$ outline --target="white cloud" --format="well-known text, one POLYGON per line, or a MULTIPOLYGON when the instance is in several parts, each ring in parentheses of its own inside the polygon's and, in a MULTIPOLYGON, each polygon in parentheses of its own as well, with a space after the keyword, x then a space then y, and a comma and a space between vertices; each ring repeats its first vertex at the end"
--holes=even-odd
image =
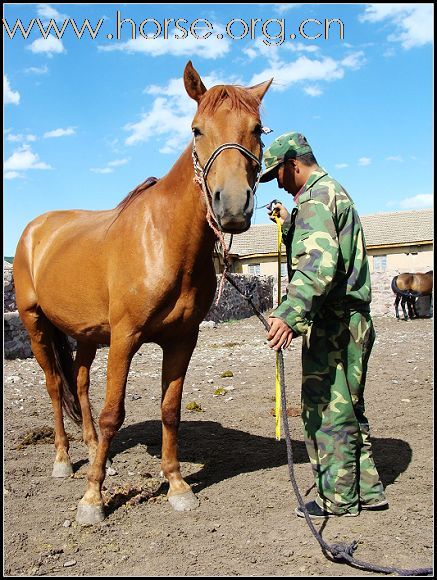
POLYGON ((349 166, 347 163, 337 163, 339 164, 335 164, 335 168, 337 169, 341 169, 345 168, 349 166))
MULTIPOLYGON (((305 4, 299 3, 288 3, 286 4, 277 4, 273 5, 274 11, 278 14, 283 14, 290 10, 301 6, 305 4)), ((271 7, 270 3, 268 6, 271 7)))
MULTIPOLYGON (((156 96, 149 111, 142 114, 139 121, 128 124, 123 128, 131 133, 125 140, 125 145, 134 145, 148 140, 152 137, 165 142, 159 150, 162 153, 172 153, 181 150, 188 142, 191 136, 191 123, 196 110, 196 104, 186 93, 182 78, 172 78, 166 86, 150 85, 145 89, 144 93, 156 96)), ((214 73, 201 79, 207 88, 219 84, 241 84, 240 80, 234 77, 226 80, 220 79, 214 73)))
POLYGON ((7 75, 4 75, 4 83, 3 94, 4 104, 19 104, 20 100, 20 95, 18 91, 14 91, 12 90, 8 80, 7 75))
POLYGON ((32 169, 37 169, 44 170, 51 169, 51 166, 46 163, 39 160, 39 156, 32 152, 29 145, 23 145, 20 149, 16 150, 4 163, 4 170, 12 172, 25 171, 32 169))
POLYGON ((289 50, 290 50, 294 52, 308 52, 312 53, 320 51, 320 47, 316 45, 307 45, 302 42, 297 42, 299 43, 291 44, 287 44, 282 47, 289 50))
POLYGON ((30 74, 47 74, 49 69, 48 69, 47 65, 44 65, 40 67, 30 67, 26 68, 24 72, 30 74))
POLYGON ((34 53, 41 53, 45 54, 50 57, 54 54, 59 54, 65 52, 65 49, 61 40, 51 35, 50 34, 46 39, 42 38, 36 39, 28 48, 34 53))
POLYGON ((404 159, 399 155, 395 156, 390 156, 386 157, 386 160, 391 161, 400 162, 404 162, 404 159))
POLYGON ((22 175, 15 171, 8 171, 4 173, 4 178, 8 180, 22 177, 22 175))
POLYGON ((103 174, 112 173, 113 171, 113 169, 109 167, 106 167, 102 168, 90 168, 90 172, 91 171, 98 174, 103 174))
POLYGON ((257 57, 257 52, 254 48, 251 47, 243 49, 243 53, 247 56, 252 60, 257 57))
POLYGON ((56 21, 59 20, 64 20, 68 18, 66 15, 60 13, 55 9, 51 6, 47 4, 37 4, 37 13, 38 17, 44 18, 49 20, 52 19, 56 21))
POLYGON ((368 4, 359 19, 363 22, 382 22, 386 21, 394 26, 395 32, 389 35, 386 39, 392 42, 400 42, 404 49, 410 49, 417 46, 421 46, 433 42, 433 25, 434 19, 432 3, 422 4, 368 4))
POLYGON ((323 92, 319 87, 313 86, 306 86, 308 87, 304 87, 304 92, 310 96, 314 97, 319 96, 322 94, 323 94, 323 92))
POLYGON ((124 159, 120 159, 108 162, 108 166, 112 167, 124 165, 128 163, 129 159, 125 158, 124 159))
POLYGON ((250 84, 257 84, 269 78, 273 77, 272 90, 283 91, 293 84, 305 81, 332 81, 341 79, 344 77, 346 69, 359 69, 364 63, 364 57, 362 52, 358 52, 350 55, 342 60, 337 61, 330 57, 324 57, 317 59, 311 59, 304 55, 291 62, 276 60, 272 62, 270 67, 253 76, 251 80, 250 84))
POLYGON ((187 97, 187 103, 182 104, 180 99, 160 97, 157 97, 154 101, 150 111, 143 114, 140 121, 126 125, 125 130, 132 132, 125 141, 126 145, 133 145, 138 143, 147 141, 151 136, 156 137, 172 134, 172 139, 165 152, 176 149, 190 138, 190 125, 196 109, 195 103, 187 97))
POLYGON ((358 161, 358 165, 363 166, 367 166, 371 164, 371 159, 367 157, 361 157, 358 161))
POLYGON ((65 129, 61 128, 60 128, 44 133, 43 137, 46 138, 56 138, 64 136, 74 135, 75 133, 75 128, 73 127, 69 127, 65 129))
POLYGON ((90 168, 90 172, 91 171, 98 174, 104 174, 113 173, 114 169, 112 168, 119 166, 126 165, 124 164, 128 163, 129 159, 125 158, 121 159, 119 159, 108 162, 106 166, 102 168, 90 168))
POLYGON ((419 209, 433 207, 433 194, 419 194, 412 197, 402 199, 399 203, 400 208, 405 209, 419 209))
POLYGON ((8 133, 7 138, 6 136, 7 141, 12 142, 14 142, 18 143, 27 141, 30 142, 36 141, 36 136, 32 134, 22 135, 24 134, 18 134, 8 133))
MULTIPOLYGON (((153 56, 160 56, 164 55, 197 57, 209 59, 214 59, 223 56, 229 52, 231 47, 231 41, 226 35, 221 27, 214 24, 213 33, 210 37, 204 39, 189 35, 185 38, 174 38, 174 32, 169 31, 167 39, 160 36, 156 38, 145 38, 141 36, 126 42, 117 42, 112 44, 98 45, 98 49, 102 51, 122 51, 131 54, 139 53, 146 54, 153 56), (222 34, 224 38, 218 39, 216 34, 222 34)), ((199 37, 207 32, 202 33, 200 29, 196 32, 199 37)), ((183 34, 179 31, 178 35, 183 34)))

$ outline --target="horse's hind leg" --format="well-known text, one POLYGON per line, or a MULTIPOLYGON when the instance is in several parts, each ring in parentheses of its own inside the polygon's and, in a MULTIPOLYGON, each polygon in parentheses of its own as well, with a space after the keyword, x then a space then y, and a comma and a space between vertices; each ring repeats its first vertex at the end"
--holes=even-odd
POLYGON ((168 501, 176 511, 187 511, 198 507, 199 502, 189 486, 182 477, 180 471, 180 465, 177 454, 178 430, 180 422, 181 400, 184 380, 191 356, 197 341, 198 331, 184 340, 163 346, 162 387, 162 400, 161 404, 162 422, 162 471, 169 484, 168 501))
POLYGON ((411 300, 411 308, 410 317, 413 318, 419 318, 419 315, 416 308, 416 302, 417 298, 416 297, 412 297, 411 300))
POLYGON ((76 517, 77 522, 84 525, 90 525, 103 521, 105 516, 103 506, 103 501, 101 490, 106 473, 105 469, 111 441, 123 422, 125 414, 125 408, 124 403, 126 382, 131 360, 139 344, 139 337, 132 338, 129 328, 118 336, 112 331, 108 360, 106 396, 103 409, 100 415, 99 422, 100 434, 94 460, 88 471, 87 478, 88 482, 86 491, 78 506, 76 517))
POLYGON ((73 472, 69 454, 69 441, 64 427, 62 403, 63 393, 63 381, 56 360, 53 348, 53 344, 55 340, 55 330, 53 326, 39 309, 36 307, 20 313, 23 323, 28 331, 31 341, 31 347, 37 361, 45 374, 47 390, 50 396, 54 415, 55 433, 55 445, 56 453, 52 473, 52 477, 69 477, 73 472))
POLYGON ((407 302, 407 298, 403 296, 402 297, 401 301, 401 305, 403 312, 404 316, 404 320, 406 321, 410 320, 409 319, 405 306, 405 305, 407 302))
POLYGON ((396 296, 394 306, 395 304, 395 309, 396 317, 398 321, 400 320, 399 311, 399 303, 401 299, 401 297, 398 293, 396 296))
POLYGON ((83 439, 88 448, 90 465, 94 460, 98 444, 98 439, 92 415, 89 399, 90 369, 92 363, 95 357, 97 345, 80 342, 78 342, 74 368, 75 378, 77 385, 78 396, 82 413, 83 429, 83 439))

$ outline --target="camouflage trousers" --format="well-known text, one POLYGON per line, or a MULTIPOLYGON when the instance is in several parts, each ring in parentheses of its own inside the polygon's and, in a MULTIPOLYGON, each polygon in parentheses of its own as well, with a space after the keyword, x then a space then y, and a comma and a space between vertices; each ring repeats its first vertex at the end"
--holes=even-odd
POLYGON ((368 420, 365 416, 364 391, 368 361, 375 338, 375 334, 370 314, 355 312, 349 312, 341 317, 331 313, 317 315, 309 333, 303 337, 302 358, 302 414, 306 447, 311 463, 318 492, 316 500, 320 507, 337 514, 358 513, 360 503, 374 503, 384 498, 384 491, 373 459, 368 420))

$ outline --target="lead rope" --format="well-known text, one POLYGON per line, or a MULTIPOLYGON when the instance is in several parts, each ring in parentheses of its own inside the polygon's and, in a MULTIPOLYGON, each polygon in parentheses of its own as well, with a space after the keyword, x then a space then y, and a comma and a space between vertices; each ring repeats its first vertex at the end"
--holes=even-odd
MULTIPOLYGON (((402 576, 430 576, 434 573, 432 567, 428 568, 408 569, 401 569, 394 567, 384 567, 368 563, 358 560, 353 557, 353 553, 357 547, 358 543, 355 539, 351 544, 342 543, 329 544, 325 542, 310 518, 296 481, 294 473, 294 463, 291 439, 287 414, 287 407, 285 379, 283 353, 280 349, 278 352, 281 393, 282 416, 287 450, 287 458, 290 480, 300 508, 304 514, 307 523, 313 535, 319 544, 324 555, 328 559, 332 559, 338 562, 346 562, 354 567, 369 571, 384 573, 389 574, 393 573, 402 576)), ((244 293, 230 275, 226 272, 226 279, 249 303, 267 331, 269 331, 270 327, 266 319, 257 308, 254 303, 251 296, 244 293)))
MULTIPOLYGON (((275 430, 276 440, 280 441, 281 437, 280 422, 280 414, 281 398, 279 360, 280 351, 276 351, 275 383, 275 422, 276 420, 275 430)), ((276 210, 274 210, 272 214, 276 222, 277 226, 278 264, 278 289, 277 291, 278 307, 281 302, 282 295, 281 286, 281 263, 282 227, 276 210)))

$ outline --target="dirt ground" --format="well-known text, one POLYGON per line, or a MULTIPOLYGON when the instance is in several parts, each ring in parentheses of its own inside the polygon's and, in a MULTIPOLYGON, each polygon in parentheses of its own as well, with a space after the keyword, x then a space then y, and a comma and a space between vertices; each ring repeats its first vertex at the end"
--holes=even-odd
MULTIPOLYGON (((266 347, 265 332, 258 318, 203 327, 185 382, 179 452, 183 473, 200 500, 200 508, 191 512, 174 512, 166 499, 167 484, 160 477, 160 379, 161 349, 155 345, 144 345, 133 360, 126 395, 126 421, 112 443, 113 474, 105 479, 106 521, 89 528, 75 524, 75 509, 86 488, 87 453, 78 428, 66 419, 66 430, 72 435, 71 452, 75 475, 65 480, 51 478, 54 444, 35 441, 37 434, 44 435, 44 427, 53 427, 52 414, 41 371, 34 359, 4 361, 4 574, 10 576, 380 576, 325 559, 306 522, 293 514, 297 503, 289 479, 285 440, 275 441, 273 415, 275 354, 266 347), (186 410, 189 403, 197 403, 197 410, 186 410), (226 370, 234 376, 221 377, 226 370)), ((330 519, 316 525, 327 543, 359 541, 355 558, 376 564, 404 568, 429 567, 433 560, 433 395, 433 322, 429 318, 405 322, 383 317, 374 319, 377 339, 370 362, 366 399, 376 461, 391 508, 378 513, 362 512, 358 518, 330 519)), ((310 464, 303 442, 301 418, 290 416, 296 477, 306 501, 314 497, 310 464)), ((300 338, 285 355, 288 406, 294 416, 300 403, 300 338)), ((101 410, 108 348, 100 349, 92 368, 91 400, 97 413, 101 410)))

